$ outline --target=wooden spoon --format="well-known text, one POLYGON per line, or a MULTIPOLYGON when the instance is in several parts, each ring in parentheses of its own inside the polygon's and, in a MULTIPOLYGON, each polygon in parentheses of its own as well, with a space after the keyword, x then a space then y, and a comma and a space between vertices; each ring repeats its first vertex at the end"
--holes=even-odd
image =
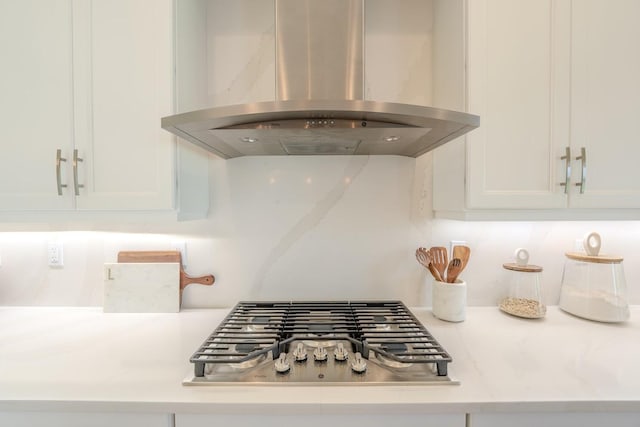
POLYGON ((438 271, 435 267, 431 262, 429 251, 425 248, 421 247, 416 250, 416 257, 419 263, 428 269, 431 273, 435 280, 439 281, 443 281, 441 276, 438 271))
POLYGON ((470 255, 470 248, 466 246, 454 246, 453 251, 452 258, 457 258, 461 260, 462 266, 461 264, 460 273, 465 268, 468 262, 470 255))
POLYGON ((453 258, 450 262, 447 268, 447 274, 446 281, 449 283, 454 283, 459 275, 462 269, 462 261, 458 258, 453 258))
POLYGON ((439 273, 440 276, 443 280, 445 277, 445 272, 448 266, 448 262, 447 249, 444 247, 432 247, 429 251, 431 262, 435 267, 439 273))

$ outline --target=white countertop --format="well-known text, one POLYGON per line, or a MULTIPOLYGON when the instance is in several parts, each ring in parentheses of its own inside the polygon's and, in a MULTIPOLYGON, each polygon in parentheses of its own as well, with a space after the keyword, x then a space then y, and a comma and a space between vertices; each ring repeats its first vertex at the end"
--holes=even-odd
POLYGON ((189 310, 174 314, 103 314, 101 308, 38 308, 0 307, 0 411, 44 410, 108 411, 184 413, 256 413, 281 408, 289 413, 353 413, 365 407, 372 413, 438 413, 536 411, 640 411, 640 307, 632 307, 630 321, 623 324, 605 324, 579 319, 550 306, 545 319, 531 321, 508 316, 494 307, 469 308, 465 323, 448 323, 434 318, 429 309, 411 308, 419 319, 453 357, 449 370, 451 376, 460 381, 461 385, 404 386, 231 386, 189 387, 180 384, 192 370, 189 357, 227 314, 229 309, 189 310))

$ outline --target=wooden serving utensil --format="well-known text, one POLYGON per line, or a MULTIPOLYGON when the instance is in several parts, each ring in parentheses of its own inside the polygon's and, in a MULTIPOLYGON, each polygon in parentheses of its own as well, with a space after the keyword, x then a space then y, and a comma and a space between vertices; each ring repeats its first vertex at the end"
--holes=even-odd
POLYGON ((460 273, 465 268, 468 262, 470 255, 470 248, 467 246, 461 245, 463 246, 454 246, 453 251, 452 258, 456 258, 460 259, 462 264, 460 269, 460 273))
POLYGON ((447 268, 447 272, 446 281, 449 283, 454 283, 459 275, 462 269, 462 261, 458 258, 453 258, 450 262, 447 268))
POLYGON ((424 266, 426 268, 428 268, 430 261, 429 253, 425 248, 421 247, 416 250, 416 258, 420 264, 424 266))
MULTIPOLYGON (((441 279, 445 278, 445 274, 448 264, 448 260, 447 249, 444 247, 433 247, 429 249, 430 258, 431 262, 439 273, 441 279)), ((445 281, 441 280, 439 281, 445 281)))
POLYGON ((428 269, 431 273, 435 280, 439 281, 443 281, 443 278, 433 264, 432 264, 429 251, 425 248, 421 247, 416 250, 416 257, 419 263, 428 269))

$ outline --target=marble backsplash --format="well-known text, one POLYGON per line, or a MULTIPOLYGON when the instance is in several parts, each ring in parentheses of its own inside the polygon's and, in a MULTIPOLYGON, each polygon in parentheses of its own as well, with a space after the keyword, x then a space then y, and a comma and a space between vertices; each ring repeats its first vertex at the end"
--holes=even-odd
POLYGON ((544 267, 542 282, 546 304, 557 304, 565 252, 574 248, 575 240, 594 229, 603 235, 603 252, 624 256, 630 302, 640 304, 640 293, 637 284, 640 279, 640 221, 559 222, 465 222, 430 218, 431 155, 416 159, 381 156, 363 157, 243 158, 225 162, 211 156, 211 213, 208 219, 181 223, 170 220, 128 223, 115 220, 77 223, 72 221, 32 224, 0 224, 0 305, 100 306, 103 302, 103 263, 115 262, 118 250, 168 250, 176 239, 187 242, 187 272, 193 275, 214 273, 217 282, 211 287, 191 285, 185 289, 183 307, 222 307, 247 299, 400 299, 413 306, 430 305, 431 282, 427 273, 415 260, 414 251, 417 246, 448 245, 450 240, 465 240, 472 249, 472 257, 462 277, 468 282, 468 305, 494 305, 503 290, 500 281, 503 263, 509 261, 515 248, 527 247, 531 254, 531 262, 544 267), (47 267, 46 246, 51 239, 63 242, 65 266, 60 269, 47 267))
MULTIPOLYGON (((115 214, 50 218, 45 212, 27 221, 0 221, 0 305, 100 306, 103 302, 103 263, 115 262, 118 250, 168 250, 176 240, 187 242, 187 272, 193 275, 214 274, 217 282, 211 287, 191 285, 183 292, 184 307, 223 307, 244 299, 400 299, 409 305, 430 305, 431 284, 427 272, 414 260, 416 246, 449 245, 450 240, 465 240, 472 249, 472 258, 462 276, 468 283, 468 305, 494 305, 502 290, 499 281, 503 263, 509 261, 515 247, 529 248, 532 263, 544 266, 543 287, 547 304, 557 304, 565 251, 574 249, 575 240, 592 230, 603 235, 603 252, 624 256, 630 302, 640 305, 640 221, 558 222, 463 222, 432 219, 432 154, 415 159, 390 156, 253 157, 226 161, 210 156, 210 213, 208 219, 181 223, 154 213, 137 220, 115 214), (47 241, 57 240, 64 244, 64 269, 49 268, 46 257, 47 241)), ((238 1, 210 0, 192 5, 208 4, 206 19, 210 25, 203 42, 202 64, 194 64, 194 77, 178 82, 178 107, 184 110, 272 98, 274 93, 273 30, 273 4, 259 0, 238 1)), ((431 71, 433 31, 432 1, 408 0, 399 3, 382 0, 368 0, 365 98, 428 105, 432 102, 431 71)))

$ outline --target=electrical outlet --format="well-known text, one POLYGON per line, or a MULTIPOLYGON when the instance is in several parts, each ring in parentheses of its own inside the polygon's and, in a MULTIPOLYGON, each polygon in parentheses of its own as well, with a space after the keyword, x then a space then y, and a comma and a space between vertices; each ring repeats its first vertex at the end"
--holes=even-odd
POLYGON ((451 258, 453 255, 453 248, 456 246, 460 246, 467 245, 467 243, 466 241, 458 240, 452 240, 450 241, 449 252, 451 258))
POLYGON ((51 267, 64 267, 63 256, 63 244, 60 242, 53 241, 55 242, 49 242, 48 247, 48 265, 51 267))
POLYGON ((173 241, 171 245, 172 249, 181 253, 182 264, 183 268, 187 268, 186 267, 187 256, 186 241, 181 240, 183 241, 173 241))

